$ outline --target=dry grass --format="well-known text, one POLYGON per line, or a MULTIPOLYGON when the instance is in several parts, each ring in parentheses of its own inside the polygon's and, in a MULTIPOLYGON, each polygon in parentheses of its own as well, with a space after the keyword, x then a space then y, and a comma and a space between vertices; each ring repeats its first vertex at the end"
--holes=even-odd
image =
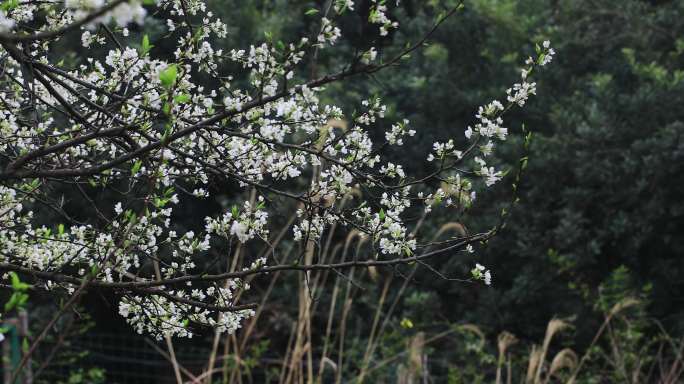
MULTIPOLYGON (((298 293, 286 304, 298 309, 289 331, 287 345, 277 364, 269 363, 269 367, 278 366, 278 384, 314 384, 332 382, 362 384, 380 369, 394 369, 399 384, 424 382, 429 377, 427 345, 464 332, 475 335, 478 341, 474 347, 480 350, 487 349, 487 337, 481 328, 473 324, 464 324, 433 335, 418 331, 406 339, 406 349, 393 355, 379 356, 377 351, 392 324, 396 322, 396 312, 418 268, 416 263, 402 276, 403 281, 397 281, 397 275, 376 269, 350 270, 344 275, 337 271, 315 271, 297 275, 298 293), (364 305, 374 309, 368 315, 367 328, 362 331, 364 345, 358 346, 358 335, 353 341, 362 354, 356 361, 349 361, 348 351, 351 345, 348 322, 360 294, 365 294, 364 305), (322 301, 313 299, 322 293, 329 295, 328 308, 322 308, 322 301), (363 282, 375 294, 370 296, 359 283, 363 282), (358 370, 356 376, 350 374, 350 366, 358 370)), ((500 333, 497 340, 498 358, 494 367, 497 384, 518 382, 522 384, 575 383, 591 356, 588 351, 580 358, 576 352, 568 348, 561 349, 550 359, 550 354, 557 350, 553 345, 557 335, 571 328, 570 320, 554 318, 548 324, 541 345, 533 345, 525 358, 527 369, 515 378, 513 355, 519 340, 509 332, 500 333)), ((182 373, 188 383, 205 383, 240 384, 254 382, 248 365, 250 345, 260 340, 256 333, 258 323, 263 321, 277 281, 282 278, 281 273, 274 273, 262 293, 260 305, 255 315, 238 335, 215 335, 205 370, 194 376, 174 360, 172 345, 168 346, 170 358, 178 375, 182 373)), ((279 263, 291 262, 300 256, 305 263, 330 263, 358 258, 365 247, 371 248, 370 239, 358 231, 349 231, 342 242, 334 241, 339 235, 337 226, 332 225, 325 238, 317 242, 309 241, 300 253, 293 247, 280 255, 279 263)), ((675 384, 682 375, 684 343, 669 338, 668 351, 676 351, 673 357, 660 359, 659 371, 648 378, 658 376, 663 384, 675 384)), ((588 350, 596 345, 606 335, 614 337, 610 330, 611 322, 639 303, 637 299, 628 298, 612 306, 606 315, 588 350)), ((461 223, 454 222, 443 225, 435 234, 433 240, 466 236, 468 231, 461 223)), ((244 248, 238 245, 225 268, 237 271, 246 257, 244 248)), ((271 241, 273 249, 278 246, 296 220, 292 216, 271 241)), ((639 365, 638 372, 624 373, 636 384, 645 377, 641 372, 643 367, 639 365)), ((422 220, 418 220, 413 236, 420 230, 422 220)), ((350 200, 350 196, 339 203, 341 208, 350 200)), ((270 251, 264 250, 260 257, 270 251)))
MULTIPOLYGON (((370 375, 381 369, 394 369, 398 384, 421 383, 429 378, 427 345, 457 334, 469 333, 476 337, 475 349, 487 349, 487 337, 481 328, 473 324, 463 324, 432 336, 420 331, 407 338, 405 350, 380 359, 376 352, 378 346, 382 341, 386 326, 395 309, 394 301, 387 306, 392 276, 377 275, 373 278, 368 272, 363 276, 378 286, 374 311, 369 318, 362 360, 351 362, 347 354, 349 343, 346 323, 360 288, 350 278, 334 274, 327 276, 313 274, 301 280, 300 293, 296 298, 299 303, 299 315, 291 327, 289 340, 280 365, 278 383, 283 384, 312 384, 332 382, 341 383, 361 383, 369 380, 370 375), (326 281, 333 284, 332 295, 327 312, 325 333, 323 337, 314 338, 315 311, 311 309, 319 303, 312 302, 310 293, 323 288, 326 281), (358 367, 358 375, 350 375, 349 367, 358 367)), ((533 345, 524 359, 527 369, 518 376, 515 371, 521 362, 512 358, 520 341, 510 332, 501 332, 497 339, 496 384, 549 384, 553 383, 574 384, 583 373, 583 369, 592 358, 589 349, 580 358, 574 350, 555 346, 558 335, 572 328, 571 320, 554 318, 547 325, 544 337, 540 344, 533 345)), ((629 383, 656 382, 666 384, 678 383, 684 370, 683 358, 684 342, 666 338, 670 354, 665 354, 650 368, 639 365, 636 372, 628 372, 629 383), (651 370, 648 376, 642 373, 651 370)), ((224 379, 221 383, 253 383, 247 370, 242 368, 249 335, 253 330, 229 339, 231 348, 224 348, 225 354, 216 360, 224 362, 223 367, 208 369, 196 378, 208 380, 221 373, 224 379), (226 361, 234 361, 230 367, 226 361)), ((604 322, 595 335, 590 348, 601 342, 610 345, 618 341, 611 339, 610 325, 617 319, 625 317, 627 310, 639 304, 638 300, 628 298, 616 304, 606 313, 604 322)), ((351 234, 343 245, 328 247, 331 258, 344 259, 354 257, 367 240, 358 234, 351 234)))

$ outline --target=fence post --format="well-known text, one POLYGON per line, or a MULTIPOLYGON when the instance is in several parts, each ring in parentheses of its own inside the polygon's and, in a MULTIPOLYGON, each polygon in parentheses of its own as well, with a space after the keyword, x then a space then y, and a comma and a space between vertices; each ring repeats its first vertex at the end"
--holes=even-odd
MULTIPOLYGON (((28 336, 28 316, 25 310, 20 310, 17 317, 6 319, 3 326, 9 328, 2 346, 2 360, 4 376, 3 383, 10 383, 11 376, 18 365, 22 357, 22 342, 24 338, 28 336)), ((33 384, 31 360, 29 359, 19 377, 19 382, 25 384, 33 384)))

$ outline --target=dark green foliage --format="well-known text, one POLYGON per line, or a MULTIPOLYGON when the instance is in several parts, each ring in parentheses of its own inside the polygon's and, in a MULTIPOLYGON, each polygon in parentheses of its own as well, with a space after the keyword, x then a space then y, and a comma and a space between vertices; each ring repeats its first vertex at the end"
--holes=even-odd
MULTIPOLYGON (((682 141, 684 113, 680 107, 684 101, 684 83, 681 79, 683 24, 680 17, 684 9, 679 1, 654 7, 638 2, 628 2, 617 10, 611 2, 580 2, 559 2, 555 10, 547 9, 549 21, 537 28, 550 31, 558 49, 558 67, 540 80, 540 93, 552 96, 536 102, 538 123, 530 126, 538 132, 520 204, 507 231, 492 243, 487 253, 491 265, 499 265, 503 271, 515 271, 510 277, 499 274, 499 288, 504 294, 491 293, 498 311, 505 313, 524 335, 540 328, 551 314, 581 314, 587 312, 599 285, 617 270, 626 267, 634 278, 628 284, 634 292, 652 285, 650 314, 664 321, 669 327, 681 330, 684 262, 682 255, 684 245, 682 212, 684 149, 682 141), (522 323, 514 321, 524 313, 529 321, 522 323)), ((578 333, 592 332, 579 326, 578 333)))

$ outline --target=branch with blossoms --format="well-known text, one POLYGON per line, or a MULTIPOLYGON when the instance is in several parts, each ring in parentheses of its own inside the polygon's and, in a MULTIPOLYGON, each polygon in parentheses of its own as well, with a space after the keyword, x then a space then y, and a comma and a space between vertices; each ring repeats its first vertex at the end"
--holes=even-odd
MULTIPOLYGON (((370 133, 385 116, 386 108, 378 97, 358 101, 360 112, 349 116, 338 106, 320 102, 326 85, 393 67, 428 40, 439 26, 462 8, 462 3, 445 13, 430 30, 396 55, 384 55, 377 46, 356 54, 342 70, 312 80, 306 77, 305 59, 321 50, 332 50, 342 33, 336 23, 343 13, 355 12, 353 0, 335 1, 330 13, 326 12, 314 34, 289 43, 265 43, 223 52, 210 42, 227 38, 227 26, 210 12, 201 0, 159 0, 151 4, 136 1, 68 0, 63 3, 13 3, 0 12, 0 156, 0 270, 17 272, 34 280, 32 286, 58 294, 88 289, 113 291, 120 298, 119 313, 139 332, 157 336, 192 337, 194 326, 206 326, 231 334, 253 313, 254 305, 237 303, 240 293, 249 289, 247 278, 282 271, 340 270, 423 263, 441 255, 473 251, 473 245, 495 236, 499 228, 435 243, 410 234, 416 212, 429 219, 436 208, 460 215, 474 205, 476 193, 498 183, 505 174, 488 163, 494 150, 509 134, 502 117, 512 107, 522 107, 537 88, 531 77, 535 70, 549 63, 555 53, 547 41, 537 48, 536 56, 526 61, 520 80, 508 90, 505 104, 495 100, 479 108, 473 125, 465 130, 466 147, 460 148, 457 140, 435 143, 427 158, 427 175, 407 175, 401 164, 390 163, 378 148, 405 145, 417 132, 406 119, 391 125, 383 143, 373 143, 370 133), (329 264, 302 257, 294 263, 279 263, 271 233, 273 216, 297 215, 287 242, 300 243, 315 252, 328 228, 336 224, 349 233, 356 231, 371 240, 362 258, 329 264), (206 200, 212 197, 211 186, 220 181, 255 197, 202 219, 203 231, 180 231, 174 211, 184 200, 206 200), (152 8, 167 16, 165 44, 174 43, 173 61, 156 57, 148 35, 134 48, 127 45, 129 23, 143 23, 152 8), (50 53, 57 42, 78 30, 84 47, 101 47, 106 55, 87 57, 81 65, 70 67, 52 60, 50 53), (264 249, 261 257, 231 259, 232 248, 264 249), (81 208, 76 214, 63 206, 63 195, 81 196, 81 208), (47 210, 65 223, 44 222, 47 210), (201 85, 201 77, 212 77, 212 84, 201 85), (97 201, 103 195, 114 204, 97 201), (215 262, 200 262, 215 254, 215 262), (231 261, 225 269, 217 260, 231 261), (227 66, 240 69, 226 73, 227 66)), ((399 28, 386 2, 372 0, 367 22, 377 27, 379 37, 399 28)), ((478 264, 470 277, 491 284, 491 272, 478 264)))

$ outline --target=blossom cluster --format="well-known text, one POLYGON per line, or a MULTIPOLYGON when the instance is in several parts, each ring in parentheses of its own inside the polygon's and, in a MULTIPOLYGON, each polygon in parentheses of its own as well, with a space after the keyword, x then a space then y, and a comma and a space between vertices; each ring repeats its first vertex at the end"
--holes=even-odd
POLYGON ((475 280, 479 280, 483 281, 485 285, 491 285, 492 281, 492 276, 490 270, 486 269, 482 264, 476 263, 476 266, 471 271, 472 278, 475 280))
MULTIPOLYGON (((161 0, 149 5, 137 1, 69 0, 65 2, 19 2, 0 12, 0 31, 21 36, 48 34, 52 39, 26 38, 19 47, 11 39, 2 43, 3 72, 0 76, 0 151, 7 163, 0 176, 0 263, 43 273, 44 289, 72 292, 82 280, 104 287, 133 287, 122 295, 118 311, 139 333, 191 337, 196 323, 233 333, 253 310, 230 310, 249 285, 241 279, 227 277, 222 285, 202 279, 208 272, 197 262, 211 253, 230 258, 231 246, 268 246, 273 213, 297 215, 289 241, 315 246, 333 224, 369 236, 376 258, 412 257, 425 241, 411 232, 411 218, 416 210, 429 214, 437 207, 462 211, 472 205, 478 189, 491 186, 502 179, 504 172, 487 163, 496 145, 510 135, 501 116, 513 106, 523 106, 537 88, 531 77, 534 68, 548 64, 555 53, 545 41, 523 69, 521 80, 507 91, 507 106, 495 100, 479 108, 473 126, 464 130, 468 146, 461 148, 457 139, 434 143, 428 158, 435 170, 427 175, 409 175, 404 164, 387 161, 381 149, 402 146, 418 133, 406 119, 389 123, 382 142, 373 142, 371 130, 386 123, 387 108, 378 96, 360 101, 353 116, 338 106, 322 102, 326 84, 355 73, 332 74, 312 81, 303 65, 313 52, 337 44, 342 35, 336 19, 343 13, 356 11, 354 1, 334 1, 334 13, 320 17, 320 30, 289 43, 266 42, 224 51, 212 43, 227 36, 227 25, 208 10, 203 0, 161 0), (203 230, 187 230, 177 224, 178 207, 185 200, 215 198, 215 180, 228 181, 243 193, 255 196, 200 219, 203 230), (80 27, 81 43, 86 47, 101 46, 104 55, 91 55, 72 67, 52 60, 51 51, 71 24, 80 27), (156 16, 148 8, 165 10, 166 43, 173 45, 173 57, 156 55, 148 35, 133 43, 128 26, 156 16), (87 219, 77 219, 61 209, 55 186, 70 188, 85 198, 87 219), (47 224, 36 217, 41 203, 51 206, 64 218, 64 224, 47 224), (105 190, 117 197, 114 205, 106 205, 92 197, 105 190), (33 68, 37 81, 27 80, 26 64, 33 68), (216 82, 202 85, 201 76, 211 76, 216 82), (97 18, 88 17, 104 7, 111 7, 97 18), (184 285, 163 283, 185 277, 184 285), (227 74, 223 68, 239 68, 227 74)), ((369 20, 384 37, 399 26, 387 2, 372 0, 369 20)), ((361 72, 374 67, 380 49, 373 47, 355 57, 361 72)), ((275 260, 258 259, 246 268, 256 273, 275 260)), ((477 267, 478 275, 488 284, 492 274, 477 267)))

